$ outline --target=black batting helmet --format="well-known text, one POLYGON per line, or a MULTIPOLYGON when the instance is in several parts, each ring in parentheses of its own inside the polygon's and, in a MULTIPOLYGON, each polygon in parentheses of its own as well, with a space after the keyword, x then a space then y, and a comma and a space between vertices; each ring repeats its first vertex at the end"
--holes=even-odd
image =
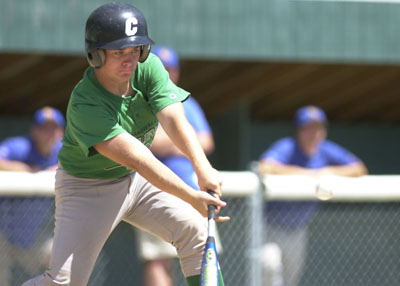
POLYGON ((148 36, 147 24, 144 15, 136 8, 126 3, 112 2, 114 3, 104 4, 93 11, 87 20, 85 34, 85 47, 88 61, 90 65, 96 68, 100 68, 103 64, 105 58, 103 49, 122 49, 135 46, 141 46, 140 62, 144 62, 147 58, 150 51, 151 46, 154 42, 148 36))

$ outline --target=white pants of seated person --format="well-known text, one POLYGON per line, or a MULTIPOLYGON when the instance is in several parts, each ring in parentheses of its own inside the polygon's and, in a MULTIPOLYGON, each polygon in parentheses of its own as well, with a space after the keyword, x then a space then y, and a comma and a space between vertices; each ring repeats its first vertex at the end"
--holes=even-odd
POLYGON ((105 242, 114 229, 122 220, 151 233, 174 245, 181 263, 182 270, 185 277, 200 274, 202 256, 207 236, 207 219, 201 216, 191 205, 176 197, 158 189, 146 181, 142 176, 135 172, 127 176, 114 180, 85 179, 72 176, 62 169, 58 169, 56 175, 56 217, 54 242, 50 269, 43 274, 24 283, 23 286, 58 285, 83 286, 87 284, 97 258, 105 242))
POLYGON ((263 276, 263 286, 297 286, 300 281, 304 267, 306 256, 307 234, 307 228, 303 227, 296 229, 283 229, 279 227, 268 225, 266 228, 266 242, 263 246, 261 259, 263 276))
POLYGON ((33 245, 27 249, 23 249, 9 242, 5 236, 0 233, 0 286, 7 286, 11 285, 12 276, 11 278, 12 267, 14 263, 18 263, 24 270, 31 275, 36 275, 41 272, 49 266, 50 254, 51 251, 52 239, 45 235, 40 234, 33 245))

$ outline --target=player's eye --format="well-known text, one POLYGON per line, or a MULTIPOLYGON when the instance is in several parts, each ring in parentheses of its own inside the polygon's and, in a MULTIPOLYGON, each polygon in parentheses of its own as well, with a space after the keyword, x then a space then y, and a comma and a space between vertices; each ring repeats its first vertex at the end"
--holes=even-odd
POLYGON ((112 55, 119 56, 123 54, 123 50, 117 49, 119 50, 112 50, 111 53, 112 55))
POLYGON ((132 51, 133 55, 134 54, 140 53, 140 47, 135 47, 132 51))

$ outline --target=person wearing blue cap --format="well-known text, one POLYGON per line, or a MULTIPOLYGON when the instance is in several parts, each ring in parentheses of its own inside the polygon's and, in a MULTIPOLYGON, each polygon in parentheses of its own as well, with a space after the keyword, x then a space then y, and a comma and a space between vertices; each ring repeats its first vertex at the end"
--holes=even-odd
MULTIPOLYGON (((140 255, 144 263, 144 286, 172 286, 173 282, 170 273, 170 265, 171 259, 176 257, 176 251, 174 247, 158 238, 151 235, 146 232, 137 230, 140 255)), ((194 169, 190 161, 176 145, 171 140, 161 126, 159 126, 156 133, 151 149, 155 156, 176 174, 187 184, 198 191, 199 189, 194 169)), ((214 149, 214 142, 211 129, 203 111, 197 101, 191 96, 183 102, 184 113, 188 121, 195 130, 205 154, 210 154, 214 149)), ((178 53, 172 48, 165 46, 153 46, 152 53, 159 57, 165 68, 168 71, 170 80, 177 85, 180 77, 180 66, 178 53)))
MULTIPOLYGON (((357 177, 367 174, 367 169, 362 161, 351 152, 331 141, 326 139, 328 121, 325 112, 317 106, 309 105, 300 108, 296 111, 293 122, 296 136, 283 138, 272 144, 260 157, 259 169, 262 174, 306 175, 316 177, 316 183, 321 175, 332 175, 357 177)), ((265 225, 266 232, 262 257, 264 285, 273 286, 283 285, 288 286, 298 285, 306 258, 307 226, 316 210, 317 202, 302 202, 276 201, 265 204, 265 225)))
POLYGON ((29 135, 25 136, 20 136, 8 138, 3 141, 0 146, 0 170, 19 171, 24 171, 33 172, 48 169, 55 169, 57 165, 57 155, 61 145, 61 140, 64 131, 65 119, 61 112, 55 108, 46 106, 36 111, 34 115, 33 122, 29 135))
MULTIPOLYGON (((51 241, 48 234, 43 234, 43 226, 49 217, 54 202, 54 198, 42 197, 0 197, 0 212, 2 216, 0 223, 0 280, 4 286, 11 284, 10 267, 15 263, 19 264, 28 274, 33 275, 38 273, 48 266, 48 261, 50 253, 51 241)), ((53 107, 46 106, 35 112, 29 135, 6 138, 0 145, 0 170, 7 171, 16 171, 35 172, 43 170, 55 170, 58 162, 57 156, 61 146, 61 140, 64 132, 65 120, 61 112, 53 107)))

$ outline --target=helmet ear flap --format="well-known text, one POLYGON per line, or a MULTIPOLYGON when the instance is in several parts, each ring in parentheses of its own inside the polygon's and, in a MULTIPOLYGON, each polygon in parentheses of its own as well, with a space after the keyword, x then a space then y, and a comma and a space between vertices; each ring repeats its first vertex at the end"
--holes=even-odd
POLYGON ((141 51, 140 53, 139 62, 143 63, 147 58, 149 54, 151 49, 151 45, 145 45, 141 46, 141 51))
POLYGON ((92 49, 94 50, 89 50, 87 53, 87 58, 89 65, 95 68, 99 68, 104 64, 105 60, 105 54, 103 49, 92 49))

